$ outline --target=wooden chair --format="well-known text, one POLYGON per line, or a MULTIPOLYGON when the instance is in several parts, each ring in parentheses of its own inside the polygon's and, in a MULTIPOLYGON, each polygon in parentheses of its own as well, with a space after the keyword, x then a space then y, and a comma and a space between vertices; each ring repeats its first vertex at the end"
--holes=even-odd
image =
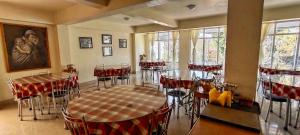
POLYGON ((87 129, 87 125, 83 116, 81 119, 72 117, 73 116, 69 116, 66 111, 64 107, 62 109, 62 112, 65 122, 66 129, 70 130, 71 134, 74 135, 89 135, 89 133, 87 129))

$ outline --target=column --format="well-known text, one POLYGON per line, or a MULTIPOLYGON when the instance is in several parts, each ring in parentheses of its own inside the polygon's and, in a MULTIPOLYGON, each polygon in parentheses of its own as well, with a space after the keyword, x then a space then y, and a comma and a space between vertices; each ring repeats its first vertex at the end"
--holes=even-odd
POLYGON ((255 99, 258 62, 259 58, 260 40, 261 30, 263 11, 263 0, 229 0, 228 3, 227 31, 226 55, 225 68, 225 81, 235 83, 239 86, 237 92, 242 96, 248 99, 255 99))

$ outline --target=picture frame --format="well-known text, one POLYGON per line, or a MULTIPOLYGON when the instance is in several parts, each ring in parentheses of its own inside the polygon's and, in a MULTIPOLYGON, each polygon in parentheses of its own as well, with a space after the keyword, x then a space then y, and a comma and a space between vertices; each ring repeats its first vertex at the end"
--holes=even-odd
POLYGON ((112 46, 103 46, 102 48, 102 52, 104 57, 108 56, 112 56, 113 54, 112 50, 112 46))
POLYGON ((81 50, 82 49, 93 48, 93 46, 92 37, 79 37, 79 42, 81 50))
POLYGON ((48 31, 47 27, 43 27, 27 25, 18 24, 4 23, 0 23, 0 27, 2 35, 3 43, 4 47, 3 48, 6 67, 7 72, 15 72, 20 71, 40 69, 51 68, 50 54, 49 50, 48 31))
POLYGON ((107 44, 105 45, 112 44, 112 35, 108 34, 102 34, 102 44, 107 44))
POLYGON ((127 48, 127 39, 119 39, 119 48, 127 48))

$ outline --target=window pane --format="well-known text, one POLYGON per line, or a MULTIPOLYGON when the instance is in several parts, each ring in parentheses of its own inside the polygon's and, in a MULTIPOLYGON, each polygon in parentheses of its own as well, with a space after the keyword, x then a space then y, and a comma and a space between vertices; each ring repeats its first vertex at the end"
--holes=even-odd
POLYGON ((275 37, 275 41, 273 59, 273 63, 272 67, 278 69, 287 69, 292 70, 293 68, 295 51, 297 43, 297 35, 276 35, 275 37))
POLYGON ((290 33, 298 33, 299 31, 299 22, 297 21, 290 21, 292 22, 287 22, 277 23, 276 26, 276 32, 277 34, 290 33))
POLYGON ((204 54, 205 54, 204 56, 205 60, 205 64, 209 64, 207 65, 213 64, 217 64, 218 47, 218 38, 206 38, 205 41, 205 50, 204 54))
POLYGON ((261 65, 264 67, 271 67, 271 63, 272 51, 273 40, 273 36, 267 36, 264 40, 264 42, 262 44, 262 48, 261 48, 263 53, 261 57, 262 57, 261 65))
MULTIPOLYGON (((195 62, 201 64, 203 64, 203 39, 198 39, 196 47, 196 53, 195 56, 196 54, 195 62)), ((193 47, 191 47, 192 49, 193 51, 193 47)), ((192 55, 192 52, 191 53, 192 55)))
POLYGON ((218 28, 208 28, 210 29, 205 29, 205 38, 219 37, 218 36, 218 28))
POLYGON ((224 64, 225 58, 225 53, 226 47, 225 49, 226 43, 226 42, 225 38, 219 38, 219 52, 218 56, 219 54, 218 59, 218 64, 224 64))
POLYGON ((159 56, 158 58, 159 51, 158 50, 159 47, 158 44, 159 46, 158 41, 154 41, 153 48, 151 51, 152 52, 151 55, 152 60, 158 60, 159 56))

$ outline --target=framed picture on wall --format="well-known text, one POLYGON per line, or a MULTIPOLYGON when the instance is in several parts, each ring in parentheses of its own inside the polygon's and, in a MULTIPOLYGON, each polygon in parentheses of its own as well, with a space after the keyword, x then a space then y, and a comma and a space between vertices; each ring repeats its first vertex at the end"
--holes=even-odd
POLYGON ((80 48, 84 49, 85 48, 93 48, 92 37, 79 37, 80 48))
POLYGON ((127 48, 127 39, 119 39, 119 48, 127 48))
POLYGON ((102 49, 103 56, 112 56, 112 47, 110 46, 103 46, 102 49))
POLYGON ((25 25, 14 24, 2 23, 0 26, 2 30, 3 41, 4 47, 4 53, 6 64, 7 72, 11 72, 36 69, 49 68, 51 67, 49 48, 48 40, 47 27, 41 27, 25 25))
POLYGON ((112 35, 108 34, 102 34, 102 44, 112 44, 112 35))

